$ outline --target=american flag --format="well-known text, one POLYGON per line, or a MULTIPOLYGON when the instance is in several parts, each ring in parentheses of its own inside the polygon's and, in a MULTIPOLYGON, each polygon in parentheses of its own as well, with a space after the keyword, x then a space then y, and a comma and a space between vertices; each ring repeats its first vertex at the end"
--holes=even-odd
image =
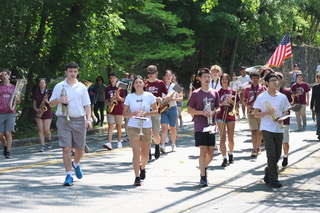
POLYGON ((282 40, 280 44, 277 48, 274 53, 271 57, 267 63, 267 66, 272 67, 272 66, 279 67, 281 66, 284 60, 292 55, 291 43, 289 33, 286 33, 282 40))

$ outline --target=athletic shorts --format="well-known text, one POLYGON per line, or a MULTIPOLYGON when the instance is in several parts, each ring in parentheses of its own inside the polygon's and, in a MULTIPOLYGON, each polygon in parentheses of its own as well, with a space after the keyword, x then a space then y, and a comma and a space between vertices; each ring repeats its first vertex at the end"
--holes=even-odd
POLYGON ((129 127, 128 125, 127 132, 127 133, 129 140, 132 139, 134 139, 139 138, 141 142, 147 142, 151 143, 152 136, 151 132, 151 128, 142 128, 142 131, 143 135, 139 135, 140 131, 140 128, 133 127, 129 127))
POLYGON ((117 115, 107 114, 107 122, 110 123, 115 123, 121 125, 123 121, 123 116, 121 115, 117 115))
POLYGON ((209 132, 195 132, 195 145, 196 147, 203 146, 215 146, 215 134, 209 134, 209 132))
POLYGON ((177 106, 173 106, 171 107, 166 111, 161 114, 161 124, 169 124, 170 127, 176 127, 176 124, 178 116, 177 106))
POLYGON ((253 114, 252 116, 250 113, 247 113, 249 126, 250 130, 260 130, 261 118, 255 118, 253 114))
MULTIPOLYGON (((226 124, 231 123, 235 123, 237 121, 229 121, 227 120, 223 122, 225 123, 226 124)), ((224 121, 221 119, 217 119, 217 122, 222 122, 224 121)))
POLYGON ((157 114, 159 115, 155 115, 151 116, 152 124, 152 131, 156 132, 160 132, 160 116, 162 115, 157 114))
POLYGON ((15 122, 16 118, 16 114, 14 113, 0 113, 0 133, 5 133, 7 131, 13 132, 14 130, 15 122))
POLYGON ((77 149, 81 149, 83 150, 85 146, 86 133, 85 118, 83 117, 74 118, 70 118, 70 121, 66 120, 66 116, 58 116, 58 118, 56 124, 58 130, 58 134, 59 146, 62 147, 72 147, 77 149))
POLYGON ((290 125, 285 125, 283 136, 283 143, 289 143, 289 133, 290 125))

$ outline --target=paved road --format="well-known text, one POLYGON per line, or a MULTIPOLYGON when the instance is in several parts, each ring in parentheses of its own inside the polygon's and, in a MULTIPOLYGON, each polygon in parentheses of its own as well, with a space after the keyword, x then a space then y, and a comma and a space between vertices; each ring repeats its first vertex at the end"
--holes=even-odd
MULTIPOLYGON (((146 179, 141 187, 133 187, 134 176, 131 164, 131 150, 128 143, 124 143, 124 148, 107 151, 102 147, 102 143, 106 141, 106 134, 100 134, 88 136, 88 143, 91 149, 90 153, 86 154, 82 162, 82 166, 85 175, 83 179, 75 181, 74 186, 70 187, 61 186, 65 176, 61 156, 61 151, 55 142, 55 148, 42 154, 38 152, 39 145, 16 148, 12 151, 14 159, 0 159, 0 212, 82 212, 256 212, 320 212, 320 199, 320 159, 319 155, 320 143, 316 138, 314 125, 309 112, 307 129, 303 132, 291 132, 289 164, 287 168, 280 167, 280 180, 285 186, 279 189, 271 188, 261 182, 266 161, 265 151, 257 158, 250 158, 251 148, 250 134, 247 123, 244 119, 236 124, 235 151, 235 163, 225 168, 221 167, 222 159, 221 155, 215 156, 209 168, 208 174, 209 186, 205 188, 198 187, 199 179, 198 160, 199 150, 194 147, 194 143, 192 130, 193 126, 188 115, 183 116, 185 121, 178 140, 178 151, 174 153, 170 152, 170 147, 166 148, 169 152, 148 164, 146 179)), ((292 119, 292 129, 296 129, 295 119, 292 119)))

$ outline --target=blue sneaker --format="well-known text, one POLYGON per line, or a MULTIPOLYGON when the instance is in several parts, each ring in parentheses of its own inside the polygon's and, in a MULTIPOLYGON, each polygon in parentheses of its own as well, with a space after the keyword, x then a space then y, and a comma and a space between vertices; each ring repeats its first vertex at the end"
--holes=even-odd
POLYGON ((75 170, 76 177, 79 179, 83 178, 83 174, 82 170, 79 165, 76 167, 75 168, 74 163, 72 160, 72 166, 75 170))
POLYGON ((72 186, 73 184, 73 177, 72 177, 69 175, 67 175, 64 183, 62 184, 65 186, 72 186))

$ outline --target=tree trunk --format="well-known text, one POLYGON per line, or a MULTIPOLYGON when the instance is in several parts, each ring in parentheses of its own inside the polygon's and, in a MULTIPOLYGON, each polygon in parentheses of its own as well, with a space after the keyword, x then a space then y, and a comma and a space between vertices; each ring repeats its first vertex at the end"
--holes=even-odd
POLYGON ((239 40, 239 37, 238 37, 234 40, 234 44, 232 48, 232 54, 231 52, 230 63, 229 70, 228 72, 230 76, 231 76, 234 70, 234 66, 236 54, 239 40))

